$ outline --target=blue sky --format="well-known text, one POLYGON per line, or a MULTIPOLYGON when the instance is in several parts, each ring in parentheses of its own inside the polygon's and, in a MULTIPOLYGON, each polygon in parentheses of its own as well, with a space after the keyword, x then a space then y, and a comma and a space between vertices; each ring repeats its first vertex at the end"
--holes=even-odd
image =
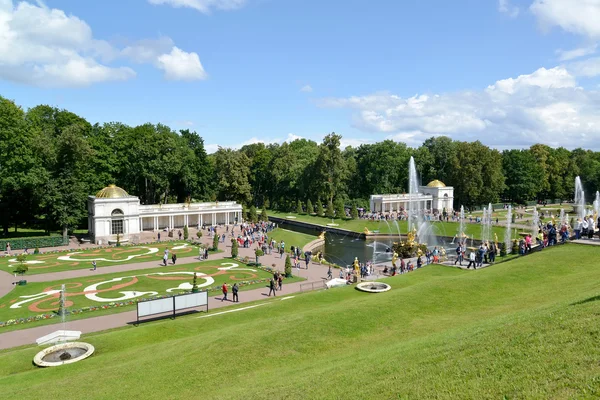
POLYGON ((256 0, 55 0, 23 2, 0 0, 0 94, 27 108, 46 103, 73 111, 92 122, 122 121, 131 125, 162 122, 176 129, 188 128, 199 132, 213 151, 217 145, 236 147, 255 141, 278 142, 299 136, 319 140, 331 130, 343 135, 345 144, 354 145, 391 138, 415 146, 433 135, 447 135, 459 140, 479 140, 496 148, 521 147, 540 142, 555 146, 600 148, 600 93, 600 59, 595 52, 600 33, 600 0, 422 0, 372 1, 256 0))

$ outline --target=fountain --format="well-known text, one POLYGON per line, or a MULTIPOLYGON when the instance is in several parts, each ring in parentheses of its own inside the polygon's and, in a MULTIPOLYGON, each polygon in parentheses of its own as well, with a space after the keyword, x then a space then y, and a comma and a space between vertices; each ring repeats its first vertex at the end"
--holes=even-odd
POLYGON ((512 248, 512 233, 511 229, 512 221, 512 207, 513 206, 509 205, 507 211, 506 222, 506 226, 505 230, 504 239, 505 248, 507 253, 511 253, 510 252, 512 248))
POLYGON ((385 283, 379 282, 372 281, 368 282, 363 282, 356 285, 356 289, 360 291, 371 293, 380 293, 388 291, 391 289, 391 286, 385 283))
POLYGON ((593 203, 594 214, 596 217, 596 219, 599 214, 600 216, 600 193, 598 190, 596 193, 595 199, 593 203))
POLYGON ((575 179, 574 205, 574 210, 576 214, 578 219, 582 220, 586 217, 585 202, 585 195, 581 181, 580 177, 578 175, 575 179))
POLYGON ((561 208, 560 211, 559 217, 559 221, 560 227, 567 225, 567 216, 565 215, 564 208, 561 208))
POLYGON ((409 163, 409 192, 408 215, 408 231, 416 231, 416 236, 419 242, 431 246, 433 246, 437 244, 436 236, 432 232, 431 224, 424 217, 421 207, 419 188, 419 181, 414 158, 411 156, 409 163))
MULTIPOLYGON (((465 221, 464 206, 461 205, 460 209, 459 220, 459 229, 454 239, 456 239, 457 237, 459 243, 463 242, 468 237, 465 233, 465 221)), ((452 243, 454 244, 454 240, 453 241, 452 243)))
POLYGON ((52 367, 76 362, 84 359, 90 356, 95 350, 93 346, 89 344, 80 342, 68 342, 71 340, 79 340, 81 333, 80 331, 66 331, 66 316, 68 315, 65 283, 61 288, 59 300, 59 308, 57 312, 61 318, 62 330, 59 330, 37 339, 36 341, 37 345, 55 344, 43 350, 36 354, 33 361, 37 365, 41 367, 52 367))

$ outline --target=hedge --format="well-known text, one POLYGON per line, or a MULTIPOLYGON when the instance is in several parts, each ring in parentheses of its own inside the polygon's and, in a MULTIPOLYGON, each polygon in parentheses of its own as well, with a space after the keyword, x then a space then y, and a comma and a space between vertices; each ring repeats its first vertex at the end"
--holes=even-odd
POLYGON ((42 237, 14 238, 8 239, 4 239, 0 240, 0 251, 6 251, 6 247, 9 242, 12 250, 23 249, 27 248, 31 249, 47 247, 54 247, 63 246, 68 244, 68 239, 64 240, 62 236, 46 236, 42 237))

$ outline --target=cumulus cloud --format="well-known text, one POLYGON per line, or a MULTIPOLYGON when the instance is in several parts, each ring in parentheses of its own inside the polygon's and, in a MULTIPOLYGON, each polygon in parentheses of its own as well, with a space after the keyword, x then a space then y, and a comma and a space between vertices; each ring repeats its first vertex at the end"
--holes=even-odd
POLYGON ((600 76, 600 57, 593 57, 585 60, 571 63, 566 66, 570 72, 578 76, 591 77, 600 76))
POLYGON ((169 5, 178 8, 191 8, 208 15, 212 9, 225 10, 233 10, 238 9, 244 6, 247 0, 148 0, 150 4, 159 5, 169 5))
POLYGON ((162 69, 165 73, 165 78, 169 80, 183 80, 188 81, 206 79, 207 75, 200 61, 198 54, 194 52, 186 52, 176 47, 173 47, 170 53, 159 55, 157 61, 158 68, 162 69))
POLYGON ((103 40, 94 38, 91 28, 86 22, 73 15, 68 15, 62 10, 50 8, 40 1, 35 4, 23 1, 16 3, 11 0, 0 0, 0 79, 41 87, 83 87, 102 82, 123 81, 135 77, 136 73, 130 66, 114 64, 119 61, 128 61, 136 63, 149 63, 165 71, 165 77, 169 79, 203 79, 206 75, 196 53, 187 53, 177 48, 170 38, 162 37, 156 40, 142 40, 120 49, 103 40))
POLYGON ((586 36, 595 39, 600 38, 600 0, 535 0, 530 7, 531 12, 535 15, 543 28, 548 29, 557 26, 566 31, 586 36))
POLYGON ((600 92, 579 88, 575 78, 564 66, 550 69, 541 68, 531 74, 500 80, 482 90, 429 95, 425 94, 405 98, 389 93, 376 93, 372 95, 322 99, 318 104, 322 107, 347 108, 353 110, 353 126, 367 132, 386 133, 389 137, 415 145, 432 136, 447 135, 459 140, 479 140, 491 146, 526 146, 540 142, 555 146, 599 148, 600 130, 600 116, 596 111, 600 104, 600 92))
POLYGON ((509 15, 512 19, 518 16, 520 11, 519 7, 511 5, 509 1, 510 0, 499 0, 498 3, 498 10, 502 13, 509 15))
POLYGON ((313 92, 313 88, 309 85, 307 85, 303 86, 300 90, 302 92, 304 92, 308 93, 313 92))

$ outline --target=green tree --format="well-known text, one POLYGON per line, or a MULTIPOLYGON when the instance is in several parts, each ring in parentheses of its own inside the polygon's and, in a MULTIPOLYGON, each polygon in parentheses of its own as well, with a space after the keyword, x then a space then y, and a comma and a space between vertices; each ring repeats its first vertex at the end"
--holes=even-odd
POLYGON ((215 234, 213 238, 213 250, 216 251, 218 250, 219 239, 219 235, 217 234, 215 234))
POLYGON ((337 199, 339 200, 336 200, 335 210, 336 218, 340 218, 345 219, 346 216, 344 203, 342 199, 337 199))
POLYGON ((225 149, 220 147, 215 155, 216 186, 218 198, 222 200, 234 200, 241 203, 246 203, 250 202, 251 196, 251 187, 249 183, 250 167, 251 161, 244 153, 235 151, 231 149, 225 149))
POLYGON ((358 219, 359 215, 358 216, 358 211, 356 203, 352 202, 351 207, 351 218, 354 219, 358 219))
POLYGON ((521 203, 535 199, 538 192, 538 182, 543 172, 541 165, 536 160, 535 156, 528 150, 505 150, 502 155, 504 175, 506 176, 506 184, 505 197, 511 201, 521 203))
POLYGON ((303 211, 302 202, 299 200, 297 200, 296 212, 297 214, 301 214, 305 211, 303 211))
POLYGON ((231 241, 232 245, 231 252, 231 258, 234 258, 238 257, 239 249, 239 245, 236 239, 232 237, 231 241))
POLYGON ((332 201, 331 198, 328 202, 326 212, 326 217, 329 218, 334 218, 335 216, 334 206, 332 201))
POLYGON ((259 220, 258 219, 256 208, 253 204, 249 209, 248 217, 251 222, 255 222, 259 220))
POLYGON ((314 208, 312 203, 310 199, 308 199, 306 204, 307 210, 307 214, 311 215, 312 214, 314 213, 314 208))
POLYGON ((340 149, 340 144, 341 136, 334 133, 328 135, 324 138, 322 143, 319 147, 319 153, 315 161, 314 174, 314 179, 318 193, 327 199, 332 202, 335 195, 339 193, 341 195, 344 191, 348 172, 345 160, 340 149))
POLYGON ((185 225, 183 230, 183 234, 184 240, 187 240, 189 236, 189 230, 187 225, 185 225))
POLYGON ((261 213, 260 220, 266 222, 268 222, 269 221, 267 211, 265 206, 263 206, 261 213))
POLYGON ((322 202, 320 199, 317 199, 316 212, 317 216, 323 216, 324 212, 322 202))
POLYGON ((291 278, 292 276, 292 265, 289 254, 286 257, 284 271, 286 279, 287 278, 291 278))
POLYGON ((259 262, 259 257, 263 256, 264 254, 264 253, 261 249, 257 247, 255 250, 255 261, 258 266, 259 262))

